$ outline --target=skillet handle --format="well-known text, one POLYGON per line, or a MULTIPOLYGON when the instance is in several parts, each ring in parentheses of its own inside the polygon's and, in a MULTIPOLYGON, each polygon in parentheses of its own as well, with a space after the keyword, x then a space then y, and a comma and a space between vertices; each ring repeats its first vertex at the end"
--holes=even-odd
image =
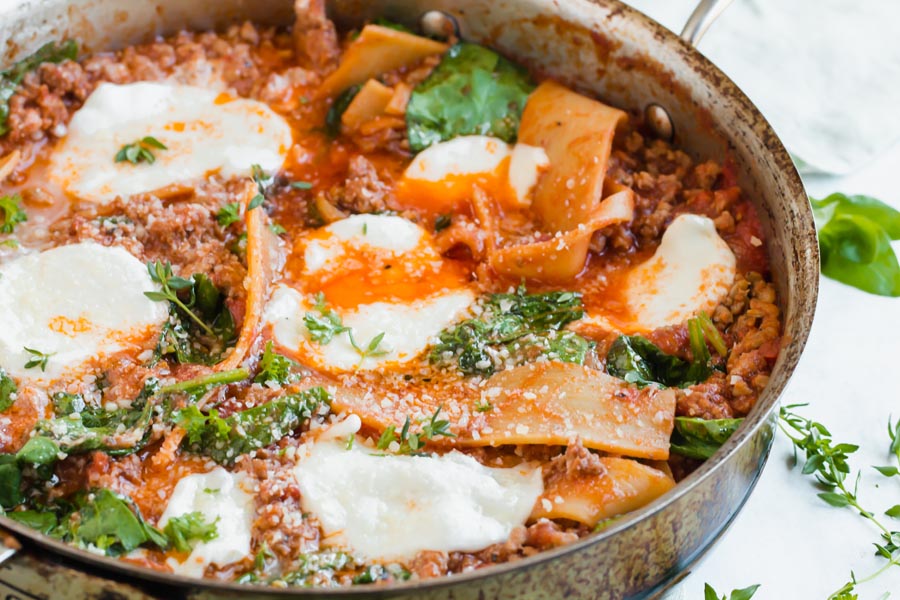
POLYGON ((688 43, 695 47, 711 25, 734 0, 701 0, 697 5, 685 24, 679 36, 688 43))

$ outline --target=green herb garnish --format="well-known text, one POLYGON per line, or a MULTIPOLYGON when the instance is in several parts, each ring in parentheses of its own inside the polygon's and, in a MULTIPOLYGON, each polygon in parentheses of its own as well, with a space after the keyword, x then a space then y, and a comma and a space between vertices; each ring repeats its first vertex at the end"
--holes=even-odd
POLYGON ((268 341, 266 345, 262 356, 259 363, 259 371, 254 379, 254 383, 284 385, 296 379, 299 376, 292 370, 299 365, 285 356, 274 352, 274 345, 272 341, 268 341))
POLYGON ((325 131, 330 137, 335 138, 341 133, 341 118, 344 112, 361 89, 360 85, 354 85, 340 93, 334 100, 326 115, 325 126, 325 131))
POLYGON ((304 317, 304 324, 309 332, 311 339, 316 342, 323 345, 327 344, 337 335, 344 332, 349 332, 350 328, 343 326, 341 318, 335 311, 326 308, 327 304, 323 293, 319 292, 316 296, 316 302, 312 311, 306 313, 304 317))
POLYGON ((17 194, 0 196, 0 212, 2 212, 3 218, 0 222, 0 233, 7 234, 13 233, 17 224, 27 221, 27 216, 21 205, 22 198, 17 194))
POLYGON ((0 412, 3 412, 10 408, 15 402, 16 398, 17 388, 15 381, 0 367, 0 412))
POLYGON ((362 346, 358 345, 353 336, 353 331, 347 328, 350 344, 363 360, 370 357, 378 357, 386 355, 390 351, 380 347, 385 336, 385 332, 381 332, 372 338, 366 345, 362 346))
POLYGON ((449 227, 452 223, 452 214, 442 214, 437 217, 434 224, 434 228, 435 234, 449 227))
POLYGON ((30 357, 24 366, 27 369, 38 367, 40 368, 42 372, 45 372, 50 356, 51 357, 57 353, 44 353, 38 350, 26 347, 23 347, 24 350, 32 356, 30 357))
POLYGON ((450 48, 434 71, 412 91, 406 112, 407 131, 411 150, 418 152, 435 143, 465 135, 488 135, 510 142, 515 142, 522 112, 529 94, 534 87, 526 71, 493 51, 475 44, 461 42, 450 48))
POLYGON ((837 193, 820 200, 810 199, 819 232, 819 241, 821 252, 821 271, 825 276, 873 294, 888 296, 900 296, 900 266, 890 241, 900 240, 900 211, 874 198, 860 195, 850 196, 837 193))
POLYGON ((142 162, 149 164, 153 164, 156 158, 152 150, 167 150, 167 147, 154 137, 150 136, 146 136, 132 143, 122 146, 116 154, 114 159, 116 163, 123 162, 129 162, 135 165, 142 162))
POLYGON ((221 518, 217 517, 212 523, 205 522, 202 512, 191 512, 180 516, 169 519, 162 531, 168 538, 173 547, 180 552, 190 552, 192 548, 191 541, 208 542, 218 537, 217 524, 221 518))
POLYGON ((443 407, 438 407, 431 417, 422 425, 420 433, 411 432, 411 420, 408 415, 398 435, 395 425, 388 426, 380 437, 376 445, 377 449, 387 450, 393 442, 397 442, 399 446, 396 454, 417 454, 424 444, 424 440, 430 440, 438 436, 449 437, 456 437, 449 429, 450 424, 447 420, 438 418, 443 407))
POLYGON ((330 397, 321 386, 298 392, 249 409, 234 413, 223 419, 215 409, 205 415, 194 405, 190 405, 175 412, 172 420, 187 431, 183 445, 189 451, 205 455, 222 464, 231 464, 240 456, 272 444, 294 431, 305 420, 310 419, 323 405, 330 406, 330 397))
POLYGON ((248 204, 247 210, 251 210, 260 206, 265 202, 268 190, 274 182, 274 177, 266 174, 258 164, 251 165, 252 177, 257 186, 257 194, 252 198, 248 204))
POLYGON ((233 202, 223 205, 219 210, 216 217, 218 224, 223 227, 228 227, 234 223, 241 220, 241 210, 239 202, 233 202))

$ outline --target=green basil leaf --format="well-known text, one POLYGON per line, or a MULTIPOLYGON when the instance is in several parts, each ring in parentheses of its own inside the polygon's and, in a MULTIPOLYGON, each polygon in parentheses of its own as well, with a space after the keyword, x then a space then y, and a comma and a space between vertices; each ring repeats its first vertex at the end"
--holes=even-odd
POLYGON ((478 45, 462 42, 451 47, 431 74, 412 91, 406 113, 407 129, 410 147, 414 151, 420 151, 435 143, 465 135, 488 135, 510 142, 515 142, 521 117, 527 98, 534 86, 526 71, 493 51, 478 45))
POLYGON ((900 239, 900 212, 884 203, 868 196, 848 196, 841 194, 833 194, 822 200, 811 199, 819 234, 821 253, 821 271, 825 276, 873 294, 888 296, 900 296, 900 266, 890 241, 900 239))

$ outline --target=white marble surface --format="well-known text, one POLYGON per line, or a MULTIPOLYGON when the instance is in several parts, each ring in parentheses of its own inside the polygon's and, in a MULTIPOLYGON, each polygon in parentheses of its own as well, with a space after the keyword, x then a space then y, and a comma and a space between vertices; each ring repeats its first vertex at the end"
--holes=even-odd
MULTIPOLYGON (((851 568, 861 578, 885 564, 874 556, 872 543, 880 540, 877 529, 849 509, 832 508, 817 498, 813 480, 792 467, 791 444, 779 434, 758 485, 729 531, 685 580, 666 596, 666 600, 702 600, 704 583, 709 582, 720 594, 757 583, 762 585, 753 600, 824 600, 849 579, 851 568)), ((836 440, 860 444, 861 450, 853 456, 851 467, 863 469, 859 496, 861 504, 879 513, 900 502, 900 478, 886 479, 869 466, 890 464, 886 426, 889 415, 900 418, 900 386, 898 380, 900 349, 900 298, 876 297, 823 278, 815 321, 805 353, 782 402, 810 404, 802 413, 827 425, 836 440)), ((808 177, 806 183, 810 194, 819 198, 833 191, 872 195, 900 209, 900 144, 867 167, 845 177, 808 177)), ((892 598, 900 597, 900 566, 859 588, 860 600, 875 600, 892 591, 892 598)), ((900 522, 885 516, 883 522, 900 530, 900 522)), ((893 244, 899 254, 900 243, 893 244)))

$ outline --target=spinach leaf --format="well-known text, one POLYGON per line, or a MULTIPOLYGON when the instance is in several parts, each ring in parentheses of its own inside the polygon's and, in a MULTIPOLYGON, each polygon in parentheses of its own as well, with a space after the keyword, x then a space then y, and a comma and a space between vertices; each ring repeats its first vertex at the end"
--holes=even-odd
POLYGON ((7 517, 15 521, 39 531, 44 534, 48 534, 58 526, 58 518, 54 512, 33 510, 25 510, 21 511, 14 511, 6 513, 7 517))
POLYGON ((333 138, 337 137, 341 131, 341 120, 342 116, 352 101, 361 89, 361 85, 354 85, 344 91, 335 98, 326 115, 325 128, 327 134, 333 138))
POLYGON ((59 63, 68 60, 75 60, 78 52, 78 44, 73 40, 68 40, 59 44, 52 42, 43 45, 35 53, 16 63, 10 68, 0 74, 0 136, 5 135, 9 130, 7 123, 9 115, 9 101, 24 78, 26 74, 46 62, 59 63))
POLYGON ((837 193, 820 200, 810 198, 819 231, 819 240, 821 252, 821 271, 825 276, 873 294, 888 296, 900 296, 900 265, 891 245, 891 241, 900 239, 900 212, 875 198, 860 195, 852 196, 837 193))
POLYGON ((145 292, 145 296, 155 301, 168 301, 173 310, 173 316, 162 330, 156 351, 157 358, 172 354, 179 363, 213 364, 218 361, 227 348, 235 342, 236 334, 233 316, 224 301, 225 296, 204 273, 196 273, 188 279, 174 275, 171 264, 155 261, 147 264, 151 279, 160 286, 160 291, 145 292))
POLYGON ((22 472, 15 455, 11 454, 0 455, 0 507, 9 508, 19 505, 25 500, 22 491, 22 472))
POLYGON ((0 412, 4 412, 10 408, 15 403, 17 388, 15 381, 0 367, 0 412))
POLYGON ((435 143, 464 135, 489 135, 510 142, 515 141, 522 112, 529 94, 534 86, 526 71, 493 51, 478 45, 461 42, 450 48, 434 71, 412 91, 406 112, 407 129, 410 147, 414 151, 420 151, 435 143))
POLYGON ((26 480, 23 473, 23 468, 29 467, 28 481, 34 480, 49 479, 52 475, 53 466, 59 458, 60 450, 59 446, 51 440, 40 436, 36 436, 29 439, 16 454, 0 454, 0 508, 11 508, 24 502, 23 484, 26 480))
POLYGON ((92 492, 80 492, 70 502, 70 510, 62 514, 57 525, 50 534, 63 540, 83 546, 93 546, 102 550, 109 556, 119 556, 148 543, 164 550, 168 545, 168 540, 164 534, 144 520, 130 500, 107 489, 100 489, 92 492))
POLYGON ((53 402, 57 417, 37 422, 35 429, 36 436, 29 441, 46 440, 57 446, 57 450, 70 454, 80 454, 100 449, 112 456, 121 456, 133 453, 143 448, 149 442, 154 405, 149 400, 160 391, 158 380, 154 378, 148 378, 140 395, 132 403, 130 407, 108 411, 101 407, 87 406, 81 396, 63 393, 54 394, 53 402))
POLYGON ((680 455, 696 459, 705 460, 709 458, 724 444, 743 422, 741 418, 706 420, 698 418, 676 417, 671 443, 671 452, 680 455))
POLYGON ((191 541, 208 542, 218 537, 217 525, 219 516, 211 523, 205 522, 202 512, 191 512, 178 517, 173 517, 167 522, 163 531, 175 549, 181 552, 190 552, 192 548, 191 541))
POLYGON ((642 336, 620 336, 614 341, 607 354, 607 370, 609 374, 634 384, 641 388, 651 384, 657 384, 666 387, 685 387, 705 381, 711 374, 713 369, 711 358, 707 343, 711 344, 722 357, 727 356, 727 349, 721 335, 705 312, 701 312, 699 316, 688 320, 688 331, 693 360, 689 362, 673 355, 666 354, 654 344, 642 336))
POLYGON ((432 363, 455 362, 460 371, 467 374, 489 375, 494 372, 498 363, 511 357, 517 362, 526 362, 542 356, 555 360, 582 364, 592 344, 574 333, 560 330, 567 324, 583 317, 584 313, 580 294, 572 292, 552 292, 540 294, 527 294, 524 287, 520 287, 514 294, 492 294, 484 304, 480 317, 466 320, 441 332, 438 343, 431 349, 430 358, 432 363))
POLYGON ((272 444, 294 431, 305 420, 310 418, 323 405, 330 405, 330 396, 322 387, 315 387, 221 418, 215 409, 204 415, 195 405, 190 405, 176 412, 173 416, 176 423, 187 431, 183 445, 189 451, 207 456, 221 464, 231 464, 240 456, 272 444))

